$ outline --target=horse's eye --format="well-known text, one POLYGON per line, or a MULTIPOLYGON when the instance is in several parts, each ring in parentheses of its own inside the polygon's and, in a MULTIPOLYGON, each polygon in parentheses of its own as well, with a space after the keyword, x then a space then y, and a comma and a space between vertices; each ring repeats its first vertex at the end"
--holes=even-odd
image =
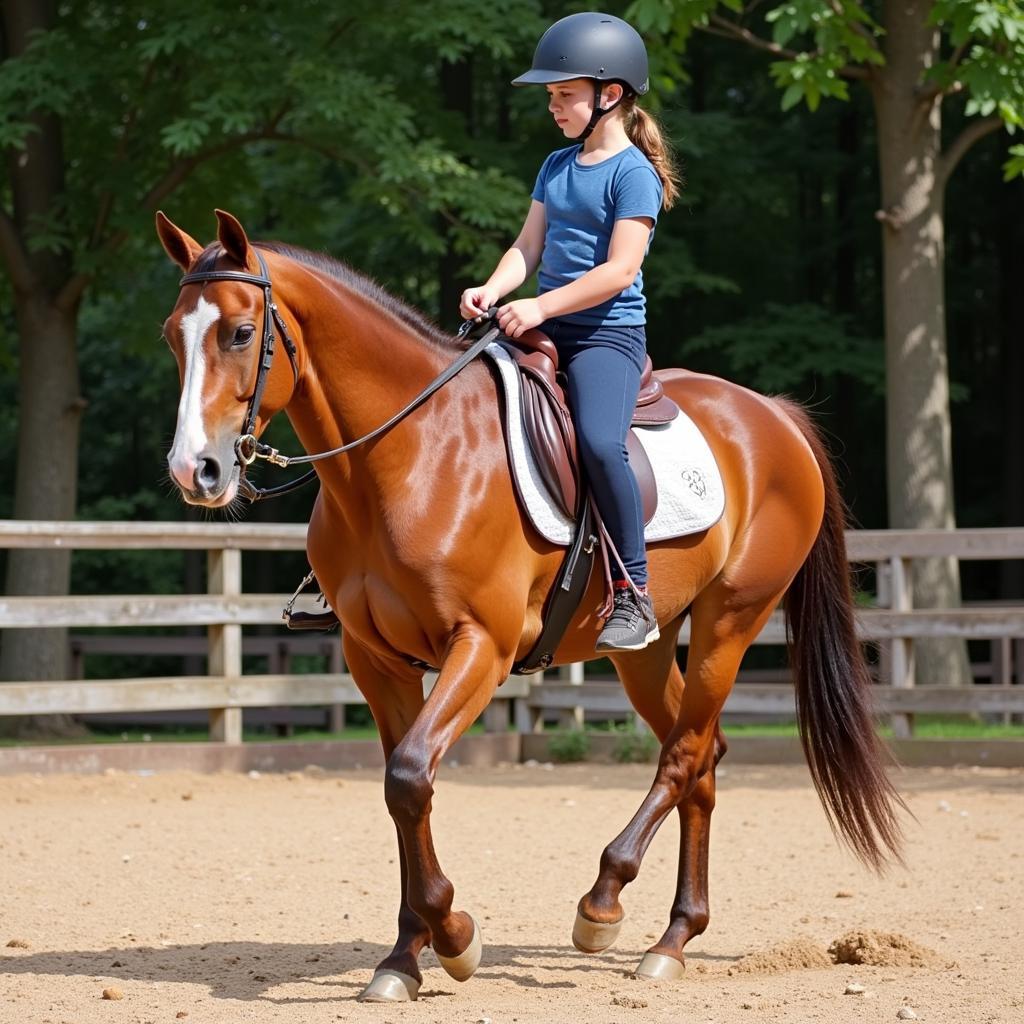
POLYGON ((255 333, 255 328, 251 325, 242 325, 236 329, 232 343, 234 347, 241 347, 247 345, 253 340, 255 333))

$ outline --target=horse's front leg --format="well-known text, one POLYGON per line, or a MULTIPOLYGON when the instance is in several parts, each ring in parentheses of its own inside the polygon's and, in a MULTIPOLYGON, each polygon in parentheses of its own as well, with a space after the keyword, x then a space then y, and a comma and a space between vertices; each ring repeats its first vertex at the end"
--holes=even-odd
MULTIPOLYGON (((380 735, 385 758, 389 758, 395 748, 408 731, 423 706, 422 674, 403 662, 385 663, 362 647, 348 633, 342 638, 346 662, 369 706, 380 735)), ((423 980, 418 965, 418 955, 430 941, 430 932, 425 922, 407 903, 407 868, 403 844, 399 832, 398 840, 401 886, 401 900, 398 916, 398 936, 392 952, 378 964, 371 981, 358 997, 359 1001, 382 1002, 415 1000, 423 980)))
POLYGON ((408 905, 429 927, 431 943, 444 969, 457 980, 468 980, 479 964, 481 952, 480 936, 474 920, 466 913, 453 911, 454 888, 442 871, 434 850, 430 826, 430 810, 437 764, 453 743, 484 710, 500 681, 507 675, 511 658, 500 655, 492 638, 477 625, 463 625, 452 636, 437 681, 420 714, 388 760, 385 783, 385 800, 401 836, 406 861, 408 905))

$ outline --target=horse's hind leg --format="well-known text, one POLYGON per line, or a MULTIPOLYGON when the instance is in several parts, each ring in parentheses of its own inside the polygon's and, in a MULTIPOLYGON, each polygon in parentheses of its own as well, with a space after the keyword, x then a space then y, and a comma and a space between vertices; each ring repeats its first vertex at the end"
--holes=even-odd
POLYGON ((627 827, 605 850, 597 881, 579 905, 586 917, 601 921, 620 912, 618 898, 622 888, 637 875, 642 857, 659 826, 673 808, 680 808, 682 835, 677 889, 667 932, 642 960, 637 973, 644 976, 674 976, 682 971, 682 945, 705 928, 708 922, 707 855, 710 815, 714 805, 714 766, 722 751, 718 720, 746 649, 759 632, 783 590, 765 596, 743 593, 720 577, 696 599, 691 610, 691 638, 685 678, 686 686, 678 716, 663 744, 655 780, 645 800, 627 827))
POLYGON ((711 815, 715 805, 717 765, 728 748, 720 729, 716 724, 715 752, 712 766, 697 782, 688 798, 684 798, 678 806, 681 834, 676 893, 670 913, 670 923, 662 937, 645 955, 636 972, 641 977, 676 977, 680 973, 681 963, 677 956, 691 939, 705 930, 710 920, 708 872, 711 815))
MULTIPOLYGON (((681 614, 674 622, 662 627, 660 639, 642 651, 612 659, 627 696, 639 716, 647 722, 660 742, 665 741, 677 719, 683 690, 683 678, 676 662, 678 635, 684 618, 681 614)), ((618 898, 622 888, 636 877, 639 869, 639 858, 627 862, 628 852, 613 844, 606 848, 601 858, 601 875, 604 885, 600 899, 593 899, 593 890, 580 901, 573 931, 573 944, 583 952, 598 953, 608 948, 617 937, 624 914, 618 898)))
MULTIPOLYGON (((406 665, 395 665, 398 677, 345 634, 344 642, 346 661, 369 705, 379 732, 385 756, 387 759, 409 729, 423 705, 422 680, 406 665)), ((418 965, 418 955, 430 941, 430 933, 426 924, 408 903, 406 858, 400 833, 397 833, 401 884, 401 900, 398 917, 398 936, 392 952, 378 964, 371 981, 358 997, 359 1001, 382 1002, 406 1001, 417 997, 422 978, 418 965)))

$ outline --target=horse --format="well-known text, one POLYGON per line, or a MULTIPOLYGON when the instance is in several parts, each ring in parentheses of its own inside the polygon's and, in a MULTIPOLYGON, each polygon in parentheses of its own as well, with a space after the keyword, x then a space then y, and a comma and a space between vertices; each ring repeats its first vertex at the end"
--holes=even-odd
MULTIPOLYGON (((679 978, 687 942, 707 928, 709 835, 717 765, 727 749, 719 718, 745 652, 783 598, 795 684, 798 725, 810 772, 833 830, 867 865, 879 869, 900 855, 902 802, 885 773, 886 760, 873 726, 868 668, 856 636, 844 538, 845 512, 826 445, 807 412, 793 401, 765 396, 713 376, 672 368, 657 372, 665 390, 702 430, 721 469, 726 497, 724 516, 707 531, 649 546, 650 583, 661 636, 647 649, 610 658, 630 702, 662 744, 651 787, 627 827, 603 849, 595 882, 579 901, 572 939, 579 950, 595 954, 610 947, 623 921, 622 891, 636 876, 653 834, 674 809, 680 825, 678 881, 666 928, 635 969, 639 977, 679 978), (684 672, 677 666, 677 636, 687 614, 692 625, 684 672)), ((346 662, 375 719, 386 758, 384 799, 397 829, 402 883, 396 942, 358 998, 376 1001, 415 999, 422 981, 417 957, 429 945, 448 974, 462 982, 474 973, 483 955, 480 929, 470 913, 454 908, 454 889, 434 853, 430 805, 438 763, 456 739, 475 721, 539 633, 543 606, 563 553, 536 533, 517 504, 507 459, 494 370, 478 358, 402 420, 367 443, 315 464, 320 487, 307 529, 308 563, 340 623, 346 662), (437 666, 436 684, 424 699, 423 665, 437 666)), ((333 449, 369 435, 463 354, 467 345, 338 260, 278 242, 251 242, 238 219, 219 209, 217 240, 205 248, 160 212, 155 221, 162 247, 186 275, 162 332, 177 362, 182 390, 168 472, 187 503, 220 509, 238 500, 246 454, 274 415, 284 410, 307 453, 333 449), (289 359, 263 360, 256 343, 261 335, 284 342, 289 359)), ((594 660, 603 582, 596 573, 556 653, 555 664, 594 660)))

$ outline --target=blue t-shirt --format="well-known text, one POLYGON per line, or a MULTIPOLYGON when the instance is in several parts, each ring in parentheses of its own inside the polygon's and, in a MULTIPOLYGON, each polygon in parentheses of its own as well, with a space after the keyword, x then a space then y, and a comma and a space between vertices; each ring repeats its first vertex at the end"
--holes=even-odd
MULTIPOLYGON (((648 217, 656 222, 662 203, 662 184, 654 167, 641 150, 633 145, 595 165, 582 165, 576 159, 583 146, 575 145, 550 153, 541 168, 532 195, 533 199, 544 204, 546 217, 546 235, 538 274, 539 294, 561 287, 607 261, 609 244, 615 221, 623 218, 648 217)), ((571 322, 590 325, 641 325, 645 323, 645 300, 642 287, 642 271, 628 288, 600 305, 558 318, 571 322)))

